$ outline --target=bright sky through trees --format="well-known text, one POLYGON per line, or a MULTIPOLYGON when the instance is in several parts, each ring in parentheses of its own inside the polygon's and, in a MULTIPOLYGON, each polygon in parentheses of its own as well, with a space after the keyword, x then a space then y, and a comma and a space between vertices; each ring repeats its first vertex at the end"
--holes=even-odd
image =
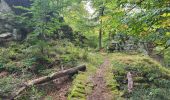
POLYGON ((88 14, 93 14, 95 11, 93 7, 92 9, 92 5, 90 1, 87 1, 85 5, 86 10, 90 13, 88 14))

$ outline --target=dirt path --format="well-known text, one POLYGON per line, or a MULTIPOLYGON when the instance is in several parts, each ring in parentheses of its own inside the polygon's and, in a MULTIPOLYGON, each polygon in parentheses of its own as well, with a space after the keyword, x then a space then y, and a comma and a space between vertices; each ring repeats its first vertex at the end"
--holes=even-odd
POLYGON ((107 67, 111 66, 110 65, 110 61, 106 58, 103 64, 101 65, 100 66, 98 70, 96 71, 95 75, 90 78, 90 80, 93 84, 94 87, 92 92, 91 94, 87 96, 87 100, 113 100, 112 95, 108 88, 107 89, 106 83, 104 79, 105 72, 106 74, 107 72, 107 67))
MULTIPOLYGON (((111 91, 107 88, 105 78, 104 78, 106 73, 108 72, 108 68, 110 65, 111 64, 108 58, 107 57, 104 61, 104 63, 100 65, 96 72, 95 74, 94 72, 94 75, 89 77, 89 81, 93 84, 93 88, 92 93, 85 97, 88 98, 85 100, 113 100, 113 97, 111 91)), ((50 96, 52 100, 67 100, 68 92, 69 89, 71 85, 72 81, 73 80, 71 80, 67 77, 62 79, 56 80, 54 81, 51 89, 47 90, 48 95, 46 97, 50 96)), ((44 99, 42 100, 47 100, 45 99, 44 99)))

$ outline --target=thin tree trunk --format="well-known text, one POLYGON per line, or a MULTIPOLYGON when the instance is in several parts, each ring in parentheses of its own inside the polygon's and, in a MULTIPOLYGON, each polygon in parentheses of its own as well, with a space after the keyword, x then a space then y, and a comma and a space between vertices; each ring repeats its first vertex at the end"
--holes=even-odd
POLYGON ((101 23, 101 26, 99 32, 99 51, 102 47, 102 19, 100 23, 101 23))
MULTIPOLYGON (((101 18, 100 23, 99 36, 99 50, 102 49, 102 36, 103 30, 102 29, 102 25, 103 23, 101 18)), ((105 8, 104 5, 104 1, 103 3, 103 7, 100 7, 100 12, 99 10, 100 16, 104 16, 104 12, 105 8)))

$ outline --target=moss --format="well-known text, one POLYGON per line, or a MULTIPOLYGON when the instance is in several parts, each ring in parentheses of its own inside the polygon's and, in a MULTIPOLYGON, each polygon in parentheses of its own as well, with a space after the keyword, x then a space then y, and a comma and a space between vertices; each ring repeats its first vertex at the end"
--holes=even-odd
POLYGON ((80 93, 82 92, 76 91, 74 92, 72 92, 72 97, 75 98, 75 97, 80 98, 85 98, 85 94, 80 93))
POLYGON ((88 85, 88 81, 87 83, 88 79, 88 76, 89 72, 84 72, 86 73, 81 73, 76 76, 73 82, 72 88, 70 90, 69 97, 68 95, 68 100, 75 100, 73 99, 78 100, 83 100, 84 99, 85 100, 86 98, 86 94, 89 92, 90 88, 88 85))
POLYGON ((80 73, 76 76, 75 77, 71 88, 70 89, 69 95, 68 96, 68 100, 86 100, 86 95, 90 94, 91 93, 93 88, 93 84, 90 82, 89 81, 89 76, 90 78, 92 74, 94 74, 97 68, 96 66, 100 65, 102 63, 103 59, 103 57, 101 55, 93 53, 90 53, 88 58, 87 62, 85 62, 87 66, 87 70, 86 72, 82 72, 80 73), (97 59, 98 58, 100 59, 97 59))
MULTIPOLYGON (((105 73, 104 78, 106 82, 106 84, 109 90, 110 90, 112 94, 112 98, 115 99, 123 100, 122 96, 121 98, 122 93, 123 92, 119 91, 119 87, 120 85, 117 81, 116 79, 119 78, 115 76, 115 73, 120 74, 118 75, 122 74, 120 75, 124 74, 123 69, 121 74, 121 72, 114 71, 112 65, 110 64, 107 68, 106 72, 108 73, 105 73)), ((118 77, 122 79, 125 77, 118 77)))
MULTIPOLYGON (((157 62, 147 56, 139 55, 117 54, 113 54, 112 61, 113 59, 113 69, 115 73, 114 74, 116 80, 120 86, 120 91, 124 92, 124 97, 133 98, 137 95, 135 92, 140 92, 141 94, 139 95, 144 95, 144 97, 149 98, 152 96, 145 96, 149 94, 145 93, 154 88, 160 88, 159 92, 166 88, 168 92, 170 90, 169 85, 170 85, 169 81, 170 77, 170 70, 162 66, 157 62), (134 76, 133 75, 134 85, 134 89, 133 93, 136 95, 130 95, 124 91, 127 91, 127 82, 124 83, 126 77, 126 73, 130 71, 134 76), (142 88, 149 89, 143 92, 142 88)), ((157 98, 160 98, 160 96, 157 96, 157 98)), ((154 92, 153 94, 156 96, 156 95, 154 92)), ((133 99, 131 100, 135 100, 137 99, 133 99)), ((159 94, 163 95, 162 93, 159 94)), ((162 96, 165 97, 167 96, 162 96)), ((155 96, 154 98, 156 98, 155 96)))

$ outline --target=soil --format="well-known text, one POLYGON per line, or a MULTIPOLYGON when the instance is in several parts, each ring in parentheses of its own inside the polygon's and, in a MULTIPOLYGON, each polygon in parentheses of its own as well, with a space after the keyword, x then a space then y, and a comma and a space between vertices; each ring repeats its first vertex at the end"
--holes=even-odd
POLYGON ((71 86, 72 81, 73 80, 68 77, 62 77, 64 78, 57 79, 52 82, 50 88, 49 87, 49 83, 47 87, 49 89, 45 90, 47 91, 47 96, 42 99, 43 100, 48 100, 46 98, 50 97, 50 100, 67 100, 67 98, 70 86, 71 86))
POLYGON ((95 75, 90 78, 90 79, 92 82, 94 87, 93 90, 91 94, 87 96, 87 100, 113 100, 112 95, 112 94, 108 88, 107 89, 105 78, 104 80, 104 76, 107 71, 107 67, 110 66, 110 61, 107 59, 105 59, 104 63, 101 65, 100 66, 98 70, 96 71, 95 75))
POLYGON ((8 72, 4 71, 2 72, 0 72, 0 78, 2 78, 8 75, 8 72))

